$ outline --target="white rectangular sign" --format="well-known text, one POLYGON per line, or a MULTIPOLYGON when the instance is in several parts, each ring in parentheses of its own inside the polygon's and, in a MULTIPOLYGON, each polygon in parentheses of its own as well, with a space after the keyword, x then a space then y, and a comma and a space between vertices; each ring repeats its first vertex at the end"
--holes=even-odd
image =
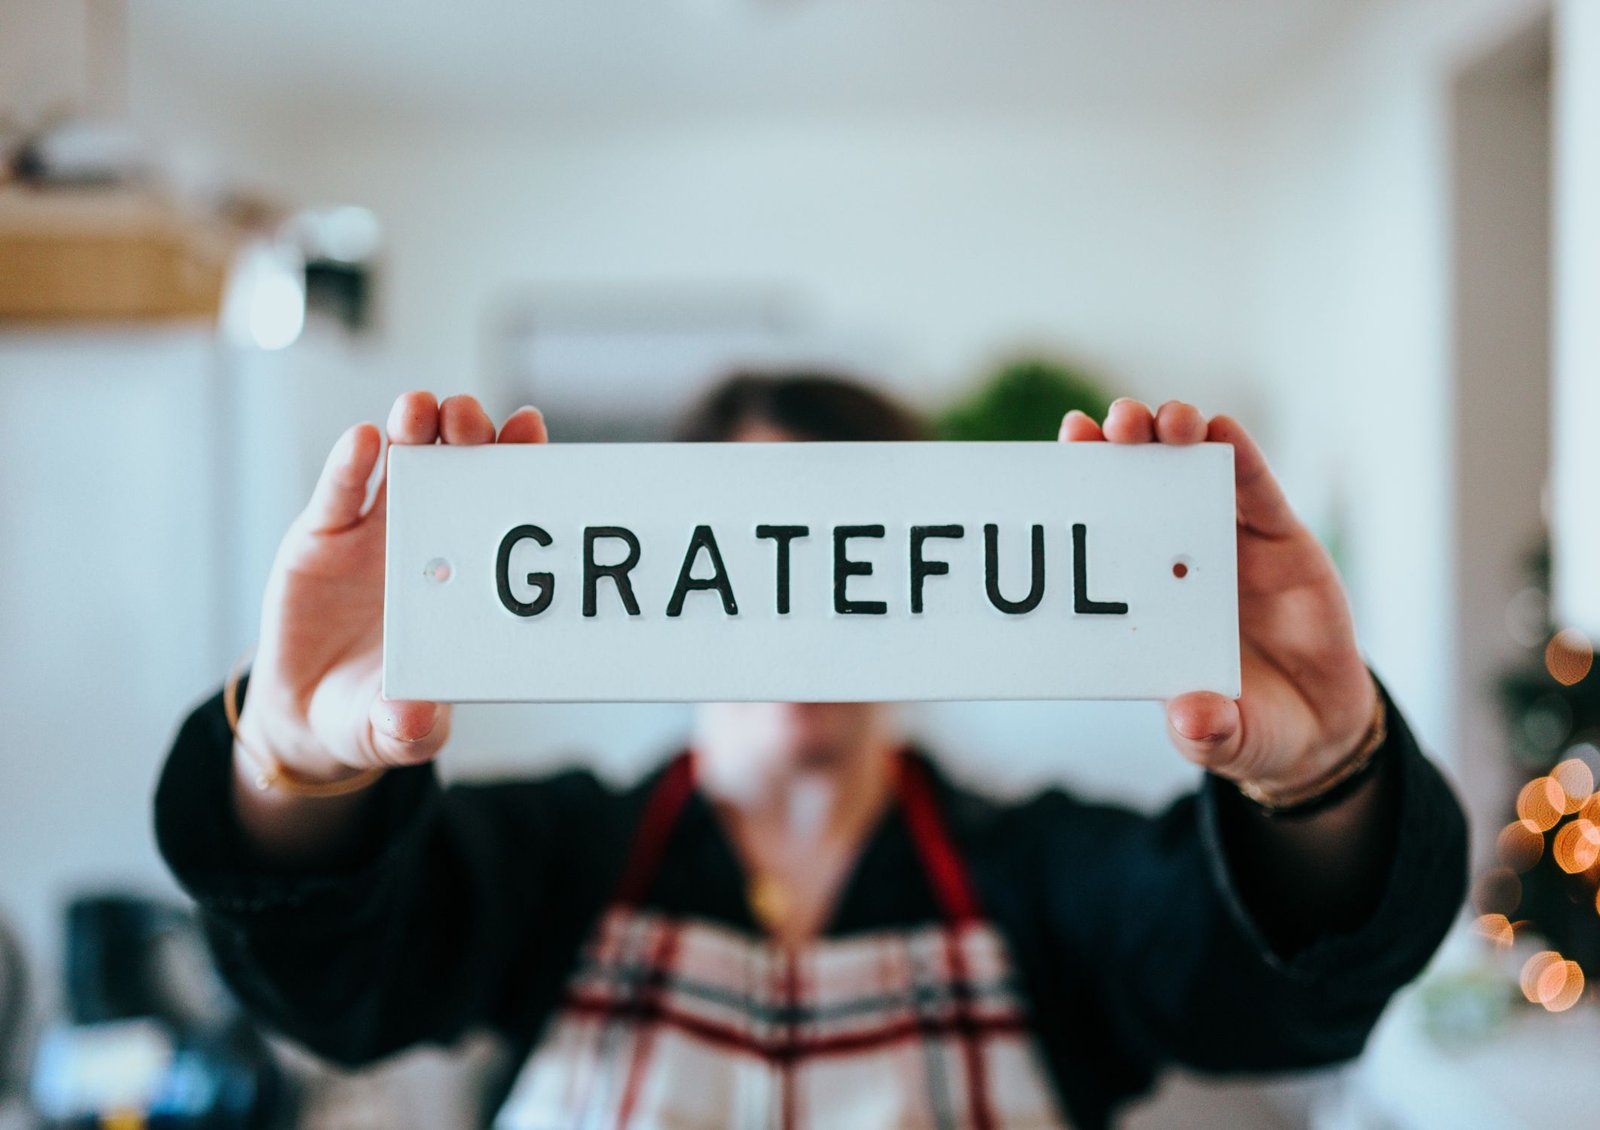
POLYGON ((456 701, 843 701, 970 699, 1165 698, 1190 690, 1240 691, 1232 447, 1018 443, 777 443, 393 447, 389 455, 384 677, 388 697, 456 701))

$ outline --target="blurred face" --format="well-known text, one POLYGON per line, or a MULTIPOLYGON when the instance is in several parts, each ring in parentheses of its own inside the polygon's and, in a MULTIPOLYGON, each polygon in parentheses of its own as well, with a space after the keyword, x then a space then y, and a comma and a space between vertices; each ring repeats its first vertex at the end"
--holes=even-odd
MULTIPOLYGON (((705 703, 696 708, 695 745, 706 772, 719 778, 724 785, 737 790, 743 781, 753 788, 758 783, 805 772, 850 770, 854 761, 881 751, 894 737, 893 711, 889 705, 878 703, 739 703, 705 703)), ((764 422, 751 422, 740 427, 732 437, 735 442, 794 442, 804 438, 764 422)))

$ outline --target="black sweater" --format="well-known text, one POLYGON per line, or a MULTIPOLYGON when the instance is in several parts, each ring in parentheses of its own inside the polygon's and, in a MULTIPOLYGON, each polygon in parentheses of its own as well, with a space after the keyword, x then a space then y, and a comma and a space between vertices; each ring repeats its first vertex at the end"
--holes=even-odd
MULTIPOLYGON (((1375 911, 1351 932, 1319 937, 1287 954, 1275 951, 1262 927, 1271 907, 1248 907, 1227 832, 1238 794, 1213 775, 1154 817, 1048 790, 1023 803, 1000 804, 964 791, 935 773, 937 795, 982 904, 1011 948, 1036 1034, 1063 1109, 1079 1127, 1104 1126, 1122 1101, 1149 1089, 1162 1066, 1174 1062, 1211 1072, 1264 1072, 1329 1064, 1356 1056, 1389 997, 1424 966, 1456 913, 1466 883, 1466 833, 1461 808, 1380 686, 1391 713, 1385 759, 1399 794, 1395 849, 1375 911)), ((182 726, 158 787, 154 814, 160 849, 179 880, 199 904, 217 960, 230 983, 257 1016, 335 1062, 359 1065, 421 1042, 449 1042, 471 1029, 492 1028, 526 1054, 554 1009, 583 942, 614 890, 645 797, 656 776, 620 793, 579 772, 520 782, 441 787, 431 765, 392 771, 375 787, 369 843, 347 867, 325 873, 272 873, 250 866, 231 809, 231 740, 218 695, 197 709, 182 726)), ((697 796, 689 804, 665 849, 648 905, 756 931, 736 858, 708 804, 697 796)), ((935 921, 937 909, 899 813, 891 811, 869 839, 826 931, 831 935, 935 921)))

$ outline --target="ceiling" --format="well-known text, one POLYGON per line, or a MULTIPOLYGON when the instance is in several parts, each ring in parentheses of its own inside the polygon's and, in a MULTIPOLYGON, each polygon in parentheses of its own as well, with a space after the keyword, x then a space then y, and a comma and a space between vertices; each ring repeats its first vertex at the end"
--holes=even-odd
POLYGON ((340 117, 420 117, 451 124, 524 114, 573 120, 668 113, 939 111, 961 109, 1049 109, 1058 103, 1159 107, 1240 99, 1282 76, 1380 0, 644 0, 382 2, 375 0, 142 0, 128 7, 131 65, 169 68, 209 95, 276 112, 312 113, 337 107, 340 117))

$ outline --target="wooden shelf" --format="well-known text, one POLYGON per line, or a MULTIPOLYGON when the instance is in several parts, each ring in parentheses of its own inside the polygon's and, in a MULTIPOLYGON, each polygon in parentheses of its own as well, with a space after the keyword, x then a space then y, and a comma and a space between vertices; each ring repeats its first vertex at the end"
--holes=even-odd
POLYGON ((0 188, 0 321, 49 323, 217 318, 229 261, 239 235, 222 225, 189 217, 154 194, 122 189, 29 189, 13 186, 0 188))

